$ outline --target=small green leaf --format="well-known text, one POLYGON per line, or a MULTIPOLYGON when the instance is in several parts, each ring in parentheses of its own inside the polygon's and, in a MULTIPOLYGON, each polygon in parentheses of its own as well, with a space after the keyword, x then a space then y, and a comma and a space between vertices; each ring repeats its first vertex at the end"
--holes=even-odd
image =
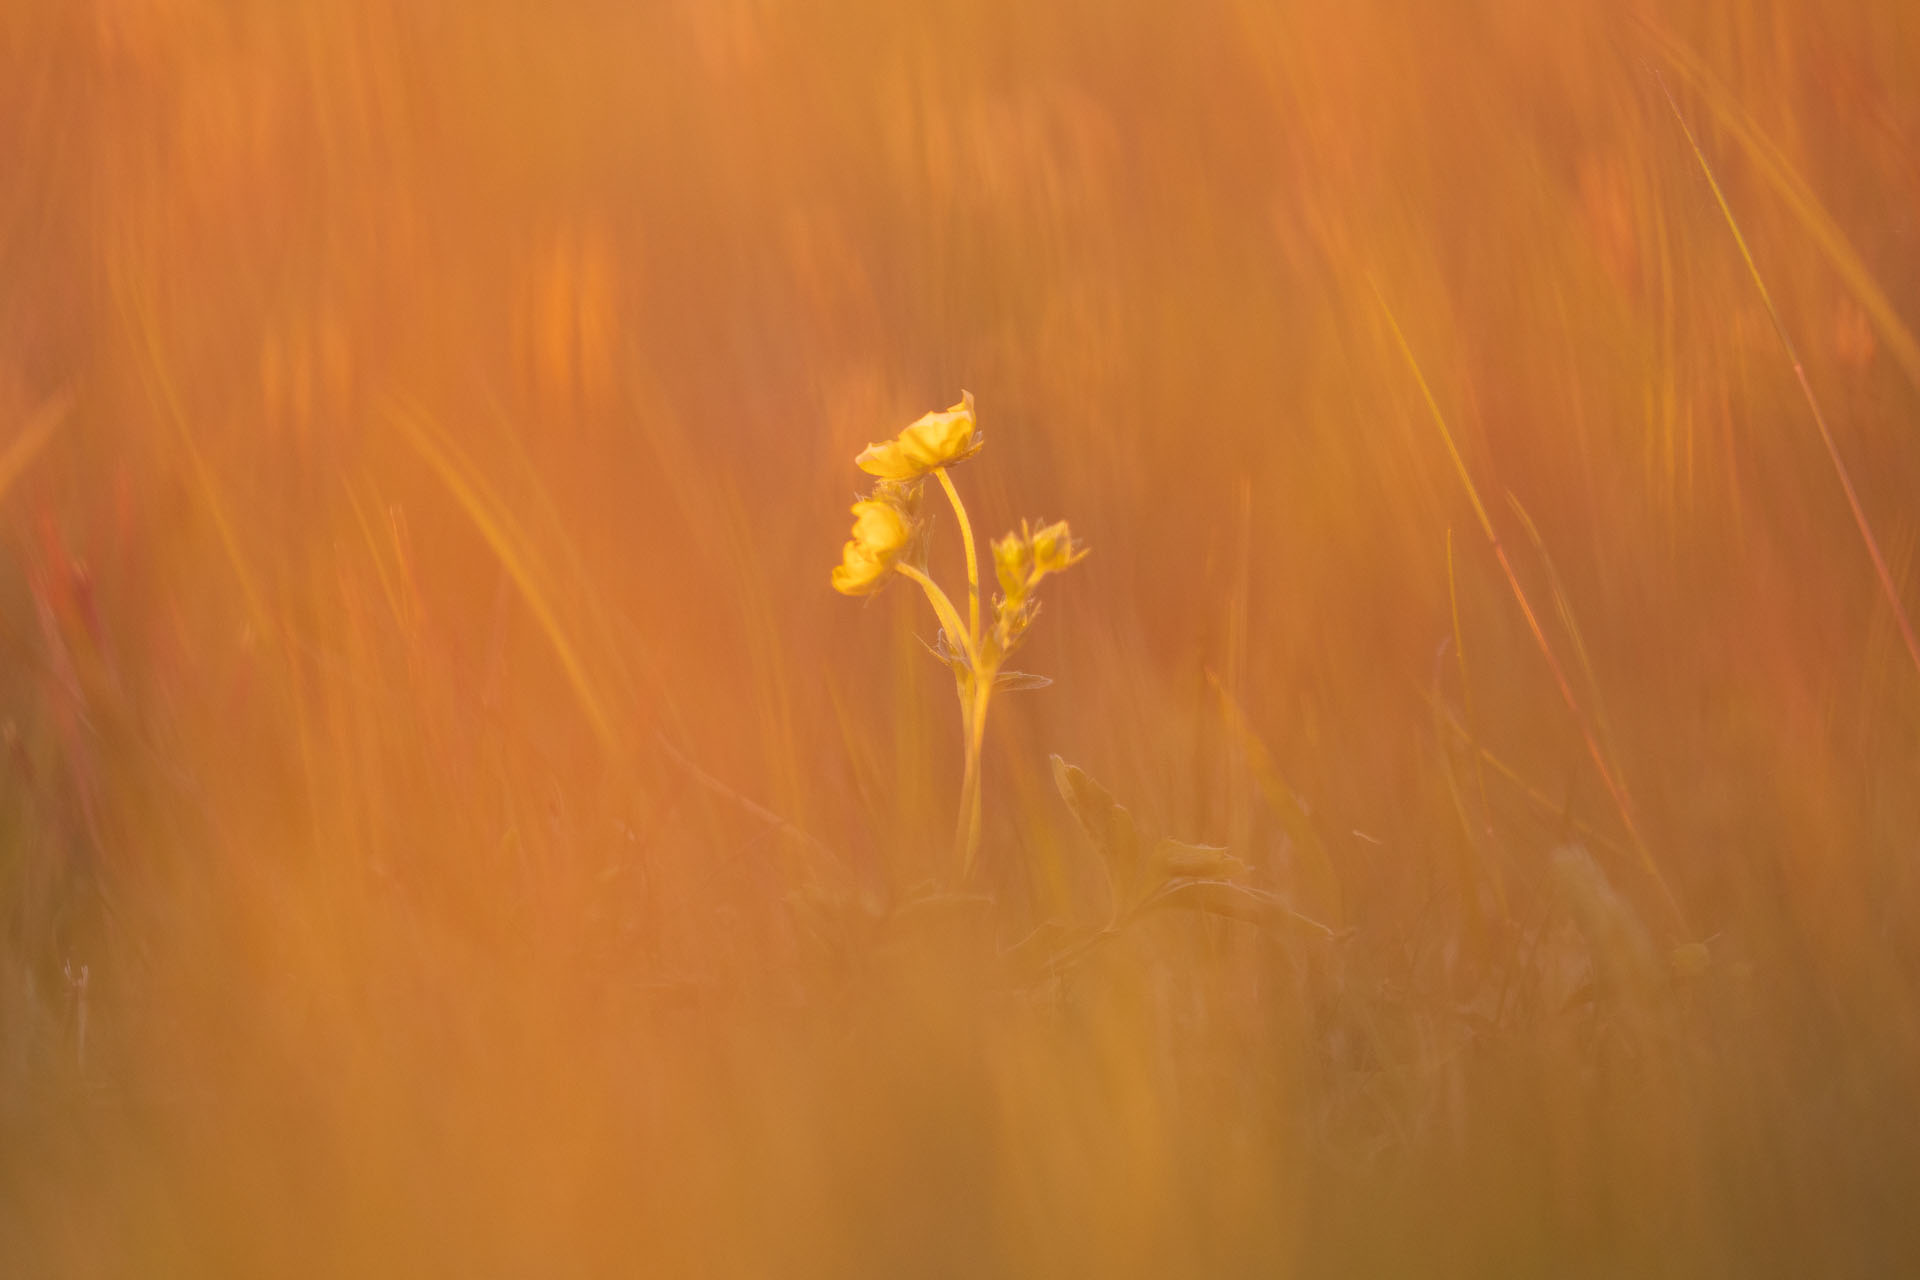
POLYGON ((1346 936, 1321 922, 1294 910, 1281 895, 1226 880, 1191 878, 1177 878, 1167 882, 1140 903, 1139 912, 1178 907, 1197 910, 1270 928, 1281 928, 1324 939, 1336 939, 1346 936))
POLYGON ((930 644, 923 639, 919 642, 937 659, 947 666, 958 676, 967 675, 969 668, 965 654, 954 649, 948 640, 946 632, 943 628, 937 634, 935 642, 930 644))
POLYGON ((1114 894, 1116 910, 1129 898, 1137 880, 1140 861, 1140 839, 1131 814, 1114 800, 1107 790, 1083 771, 1054 754, 1051 759, 1056 786, 1081 828, 1102 858, 1114 894))
POLYGON ((1152 861, 1158 872, 1169 879, 1180 877, 1229 880, 1249 874, 1249 867, 1223 847, 1192 844, 1164 837, 1155 843, 1152 861))

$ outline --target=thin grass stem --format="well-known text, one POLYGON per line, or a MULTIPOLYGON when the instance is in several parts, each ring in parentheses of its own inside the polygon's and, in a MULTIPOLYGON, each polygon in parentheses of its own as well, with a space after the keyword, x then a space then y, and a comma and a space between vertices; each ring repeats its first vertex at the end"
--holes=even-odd
POLYGON ((1648 878, 1658 890, 1671 918, 1683 937, 1687 932, 1684 913, 1640 832, 1627 791, 1611 767, 1599 741, 1593 721, 1574 694, 1570 680, 1545 632, 1482 502, 1434 394, 1400 325, 1380 290, 1370 282, 1375 297, 1446 446, 1476 514, 1531 633, 1582 736, 1590 758, 1618 814, 1648 878))
POLYGON ((1775 331, 1787 355, 1826 452, 1835 471, 1885 597, 1891 609, 1916 672, 1920 672, 1920 645, 1855 489, 1795 347, 1761 275, 1744 236, 1713 171, 1663 78, 1656 75, 1662 91, 1711 189, 1775 331))

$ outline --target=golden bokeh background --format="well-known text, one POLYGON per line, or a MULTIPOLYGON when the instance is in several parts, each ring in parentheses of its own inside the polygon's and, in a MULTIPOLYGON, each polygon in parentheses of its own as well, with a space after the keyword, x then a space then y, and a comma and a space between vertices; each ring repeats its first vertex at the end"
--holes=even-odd
MULTIPOLYGON (((1920 524, 1920 9, 1894 1, 1138 3, 376 0, 14 0, 0 16, 0 1270, 24 1275, 1896 1274, 1920 1249, 1920 666, 1903 636, 1920 524), (853 454, 969 389, 987 446, 953 473, 984 532, 1065 516, 1093 554, 1056 583, 1020 665, 1055 681, 994 706, 980 876, 956 885, 950 847, 962 752, 925 605, 902 585, 862 604, 827 587, 861 478, 853 454), (1054 789, 1052 753, 1100 778, 1148 831, 1232 848, 1258 889, 1329 929, 1169 909, 1076 952, 1109 910, 1099 859, 1054 789)), ((959 555, 941 526, 932 569, 953 582, 959 555)))

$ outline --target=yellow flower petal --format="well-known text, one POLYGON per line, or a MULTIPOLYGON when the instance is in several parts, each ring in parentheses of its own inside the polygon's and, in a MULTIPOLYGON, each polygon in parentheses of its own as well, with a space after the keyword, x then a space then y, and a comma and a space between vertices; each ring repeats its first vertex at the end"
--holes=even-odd
POLYGON ((885 502, 864 500, 853 504, 852 511, 856 518, 853 528, 853 539, 871 554, 880 557, 892 557, 911 539, 911 530, 905 518, 897 508, 885 502))
POLYGON ((832 570, 832 584, 835 589, 847 595, 871 594, 884 585, 891 566, 869 554, 860 544, 850 541, 843 546, 843 563, 832 570))
POLYGON ((891 501, 867 499, 854 503, 851 510, 855 518, 851 539, 843 545, 843 562, 833 570, 832 580, 835 588, 848 595, 868 594, 883 587, 895 561, 913 539, 913 527, 905 512, 891 501))
POLYGON ((856 457, 856 464, 869 473, 886 479, 905 480, 965 459, 977 452, 982 444, 970 392, 963 392, 962 400, 944 411, 927 413, 904 429, 894 440, 870 445, 856 457))
POLYGON ((892 441, 870 445, 856 457, 856 464, 863 470, 880 478, 892 480, 906 480, 920 473, 904 456, 898 439, 892 441))

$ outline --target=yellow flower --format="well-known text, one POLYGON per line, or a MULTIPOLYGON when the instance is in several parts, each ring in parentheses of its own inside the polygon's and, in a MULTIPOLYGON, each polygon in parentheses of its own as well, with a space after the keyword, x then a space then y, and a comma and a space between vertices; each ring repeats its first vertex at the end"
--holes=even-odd
POLYGON ((850 509, 856 518, 853 528, 853 539, 875 554, 891 558, 904 548, 911 537, 911 529, 902 511, 891 503, 872 500, 861 500, 850 509))
POLYGON ((885 501, 864 500, 855 503, 851 509, 855 517, 851 540, 843 545, 843 563, 833 569, 832 579, 833 588, 849 595, 871 594, 883 587, 895 561, 912 539, 912 529, 905 515, 897 506, 885 501))
POLYGON ((861 595, 873 593, 883 586, 890 566, 871 556, 856 542, 847 542, 843 548, 843 563, 832 570, 832 585, 836 590, 849 595, 861 595))
POLYGON ((972 456, 982 445, 970 392, 963 391, 962 400, 944 412, 929 412, 907 427, 893 440, 870 445, 857 456, 856 464, 870 474, 892 480, 907 480, 972 456))

